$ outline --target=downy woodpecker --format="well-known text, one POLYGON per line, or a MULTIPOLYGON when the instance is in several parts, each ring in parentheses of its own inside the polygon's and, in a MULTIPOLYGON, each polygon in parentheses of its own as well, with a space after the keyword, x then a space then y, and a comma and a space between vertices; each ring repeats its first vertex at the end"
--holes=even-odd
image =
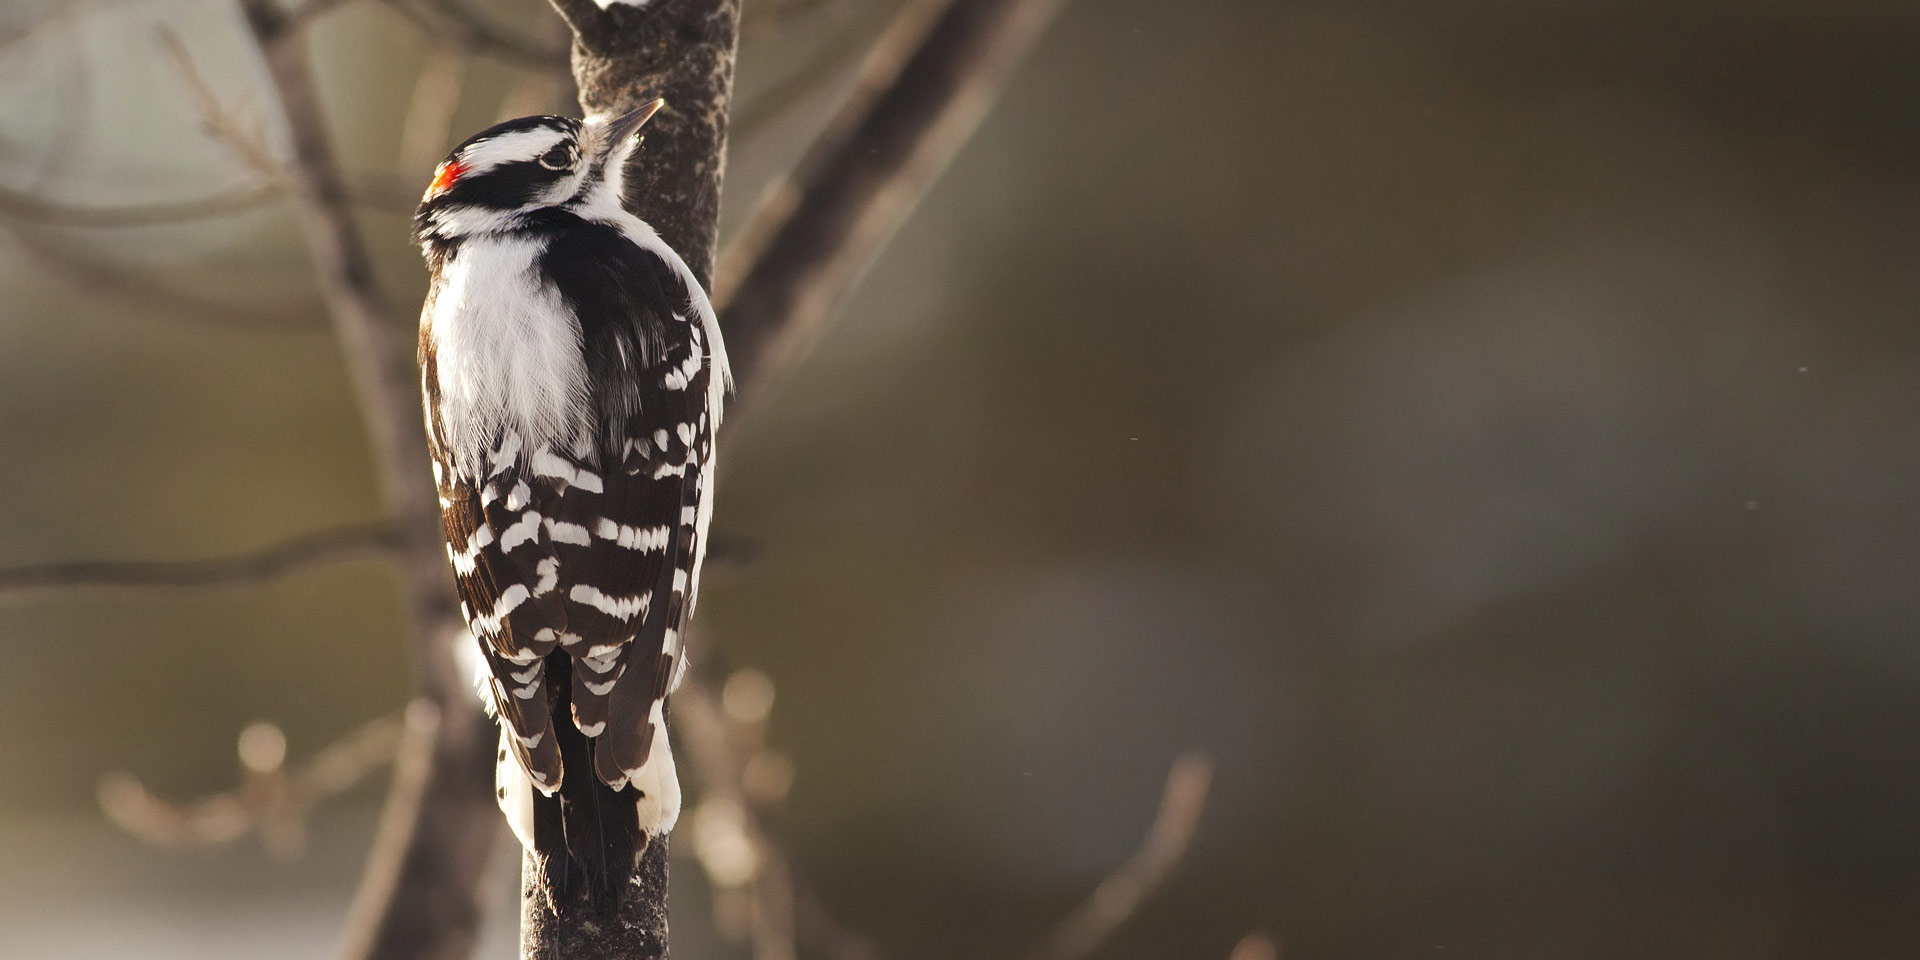
POLYGON ((545 115, 507 121, 470 138, 438 166, 413 223, 431 275, 418 341, 426 422, 447 547, 464 614, 484 658, 483 692, 501 723, 496 795, 517 836, 542 864, 549 902, 560 909, 566 892, 584 887, 597 907, 617 906, 641 851, 677 819, 681 799, 662 706, 685 672, 684 635, 697 593, 714 490, 714 440, 730 378, 720 330, 707 295, 681 258, 623 204, 623 169, 658 100, 622 117, 583 121, 545 115))

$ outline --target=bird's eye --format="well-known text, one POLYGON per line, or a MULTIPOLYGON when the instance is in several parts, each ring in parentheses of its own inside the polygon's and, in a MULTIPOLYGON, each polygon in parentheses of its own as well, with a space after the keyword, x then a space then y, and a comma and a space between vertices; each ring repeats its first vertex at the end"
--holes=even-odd
POLYGON ((572 147, 562 144, 553 147, 539 158, 539 163, 546 168, 554 170, 562 170, 571 166, 573 159, 572 147))

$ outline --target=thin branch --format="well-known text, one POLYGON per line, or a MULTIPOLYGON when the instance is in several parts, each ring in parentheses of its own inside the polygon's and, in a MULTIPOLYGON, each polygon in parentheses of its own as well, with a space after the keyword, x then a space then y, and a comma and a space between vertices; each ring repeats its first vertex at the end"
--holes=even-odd
POLYGON ((289 29, 296 31, 302 31, 330 13, 353 0, 304 0, 289 14, 289 29))
POLYGON ((89 588, 195 588, 243 586, 261 583, 318 566, 369 555, 389 555, 397 548, 398 539, 391 525, 365 526, 342 527, 303 536, 264 549, 236 555, 195 560, 146 561, 77 561, 0 569, 0 597, 54 589, 89 588))
MULTIPOLYGON (((694 849, 718 895, 745 887, 753 900, 751 934, 757 956, 792 955, 795 939, 828 960, 878 960, 880 954, 868 939, 845 928, 796 868, 792 855, 764 823, 762 810, 782 796, 791 771, 772 789, 751 789, 755 766, 764 769, 770 756, 764 749, 767 708, 771 706, 771 683, 760 676, 770 695, 747 698, 765 704, 744 710, 722 710, 719 697, 709 688, 709 672, 696 668, 677 694, 675 720, 693 769, 702 786, 701 800, 692 817, 694 849), (739 859, 742 849, 752 854, 743 866, 739 859)), ((729 688, 752 670, 730 675, 729 688)))
POLYGON ((412 581, 433 601, 420 610, 422 623, 434 622, 452 604, 438 545, 437 513, 420 454, 422 428, 410 352, 403 350, 399 319, 377 282, 370 254, 353 224, 345 182, 332 151, 304 45, 274 0, 239 0, 262 52, 292 148, 285 172, 362 415, 370 434, 377 473, 387 507, 395 514, 412 581))
POLYGON ((276 183, 263 183, 226 193, 188 200, 114 206, 90 206, 72 205, 46 199, 37 195, 0 186, 0 217, 34 222, 52 226, 113 228, 162 225, 249 212, 270 204, 283 195, 283 189, 276 183))
POLYGON ((36 175, 32 181, 32 190, 43 191, 73 169, 77 160, 87 152, 92 133, 93 77, 88 47, 75 22, 64 31, 65 48, 57 56, 66 70, 55 80, 55 91, 57 124, 52 136, 48 138, 36 175))
MULTIPOLYGON (((430 700, 421 697, 410 703, 405 714, 405 735, 396 748, 394 783, 389 791, 372 845, 373 853, 367 859, 343 928, 339 956, 351 958, 379 955, 382 937, 392 935, 383 919, 399 896, 406 860, 399 856, 381 855, 381 851, 403 851, 411 848, 420 820, 421 799, 426 795, 434 771, 433 756, 441 716, 440 708, 430 700)), ((419 955, 435 955, 436 950, 429 944, 419 955)), ((389 950, 389 955, 405 956, 400 950, 389 950)))
POLYGON ((43 33, 68 23, 77 22, 102 9, 131 5, 145 0, 55 0, 34 14, 15 22, 0 25, 0 56, 11 53, 14 48, 35 40, 43 33))
POLYGON ((239 751, 244 777, 238 788, 180 805, 155 796, 131 773, 115 772, 102 777, 97 793, 99 804, 108 819, 130 834, 155 845, 180 846, 224 845, 256 831, 269 853, 277 859, 293 860, 304 851, 307 819, 318 804, 349 789, 394 758, 401 736, 401 721, 391 716, 372 720, 321 750, 295 772, 285 770, 286 738, 277 726, 263 722, 251 724, 239 734, 239 751))
MULTIPOLYGON (((116 205, 78 205, 55 200, 0 185, 0 218, 57 227, 114 229, 171 225, 199 220, 249 213, 272 205, 287 197, 287 190, 281 182, 257 183, 221 194, 186 200, 116 205)), ((348 200, 354 208, 410 216, 416 204, 417 187, 390 176, 363 174, 357 177, 348 200)))
POLYGON ((1034 960, 1083 960, 1132 916, 1142 902, 1161 885, 1188 850, 1206 802, 1213 773, 1212 760, 1200 754, 1186 754, 1176 759, 1170 770, 1157 815, 1138 851, 1097 887, 1085 903, 1065 917, 1034 956, 1034 960))
POLYGON ((370 853, 345 939, 354 957, 371 960, 454 960, 470 953, 477 934, 484 864, 498 831, 490 790, 493 743, 490 725, 470 701, 453 662, 451 641, 459 622, 442 554, 438 515, 421 452, 422 425, 412 358, 397 315, 379 287, 368 250, 353 225, 345 180, 335 160, 303 36, 275 0, 238 0, 248 28, 259 48, 290 146, 286 175, 366 430, 384 499, 397 525, 401 565, 414 632, 412 649, 417 681, 436 718, 432 724, 410 725, 404 750, 424 758, 421 775, 395 778, 383 827, 370 853))
POLYGON ((242 106, 224 104, 198 67, 191 53, 176 33, 167 27, 159 27, 156 33, 158 43, 174 68, 199 115, 202 128, 209 136, 228 147, 243 162, 268 181, 278 182, 284 174, 281 164, 267 145, 263 125, 257 116, 247 117, 242 106))
POLYGON ((818 92, 842 71, 851 55, 860 48, 864 33, 857 23, 841 27, 828 41, 823 51, 812 55, 795 71, 753 99, 741 101, 732 118, 732 136, 735 141, 752 139, 795 106, 818 92))
POLYGON ((568 51, 564 46, 547 44, 527 37, 524 29, 496 25, 458 0, 386 0, 392 8, 414 23, 436 42, 449 44, 470 53, 491 57, 543 72, 563 73, 568 61, 568 51))
POLYGON ((289 317, 304 317, 302 309, 287 303, 273 306, 247 306, 207 294, 171 271, 141 269, 122 265, 91 255, 50 235, 48 231, 15 224, 11 248, 23 257, 47 268, 71 286, 118 299, 145 311, 155 311, 158 319, 189 324, 201 324, 271 333, 307 333, 317 328, 289 317))
POLYGON ((47 5, 32 15, 10 23, 0 25, 0 54, 8 53, 16 46, 24 44, 76 17, 84 8, 85 4, 79 0, 63 0, 47 5))
POLYGON ((758 388, 771 371, 788 368, 820 334, 835 308, 992 107, 994 100, 1066 0, 917 0, 904 11, 868 57, 854 90, 796 169, 769 188, 715 275, 732 364, 746 385, 758 388))
POLYGON ((788 0, 782 3, 756 3, 747 8, 742 20, 740 42, 744 46, 779 37, 798 22, 819 15, 840 15, 858 4, 855 0, 788 0))
POLYGON ((469 59, 455 47, 436 47, 429 52, 417 78, 401 130, 399 150, 399 169, 410 171, 430 171, 446 151, 454 115, 459 108, 469 59))

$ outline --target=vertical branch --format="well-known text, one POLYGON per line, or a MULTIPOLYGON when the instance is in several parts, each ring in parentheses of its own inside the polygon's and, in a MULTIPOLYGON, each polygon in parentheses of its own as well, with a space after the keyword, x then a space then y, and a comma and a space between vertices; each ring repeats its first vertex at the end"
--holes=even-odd
POLYGON ((352 221, 347 190, 332 149, 304 38, 296 23, 275 0, 238 0, 247 25, 259 47, 291 147, 285 174, 364 422, 386 506, 397 522, 398 551, 414 633, 411 651, 421 692, 433 708, 412 710, 401 752, 415 760, 396 777, 375 846, 369 855, 355 917, 360 924, 344 936, 350 957, 374 960, 454 960, 470 955, 480 915, 478 888, 498 825, 490 794, 492 739, 486 721, 468 700, 453 664, 449 637, 459 628, 451 586, 441 561, 436 504, 424 468, 422 423, 408 336, 375 279, 372 260, 352 221))
MULTIPOLYGON (((658 96, 668 103, 651 122, 645 142, 627 173, 628 202, 688 264, 703 283, 711 283, 739 16, 739 0, 655 0, 640 7, 619 2, 603 10, 591 0, 553 0, 554 6, 574 31, 573 66, 583 108, 589 115, 621 113, 658 96)), ((523 868, 522 956, 528 960, 653 960, 667 954, 667 844, 663 836, 645 850, 615 923, 594 923, 580 909, 556 917, 537 892, 532 863, 523 868)))
POLYGON ((602 11, 592 0, 552 0, 574 30, 573 64, 582 107, 588 114, 619 114, 657 96, 666 99, 666 107, 649 122, 644 142, 627 173, 628 204, 678 252, 703 283, 710 283, 714 259, 740 5, 739 0, 657 0, 643 7, 617 3, 602 11))

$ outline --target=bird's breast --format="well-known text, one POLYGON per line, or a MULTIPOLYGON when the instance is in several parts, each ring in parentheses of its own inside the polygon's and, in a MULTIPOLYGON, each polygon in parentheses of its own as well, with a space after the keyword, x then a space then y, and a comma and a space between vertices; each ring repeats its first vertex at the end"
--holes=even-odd
POLYGON ((458 472, 469 477, 483 477, 489 448, 505 433, 515 434, 532 447, 553 446, 566 449, 583 429, 589 389, 580 324, 555 288, 543 280, 537 262, 546 244, 537 238, 503 238, 466 242, 441 269, 439 289, 427 319, 427 346, 433 351, 443 429, 458 472))

